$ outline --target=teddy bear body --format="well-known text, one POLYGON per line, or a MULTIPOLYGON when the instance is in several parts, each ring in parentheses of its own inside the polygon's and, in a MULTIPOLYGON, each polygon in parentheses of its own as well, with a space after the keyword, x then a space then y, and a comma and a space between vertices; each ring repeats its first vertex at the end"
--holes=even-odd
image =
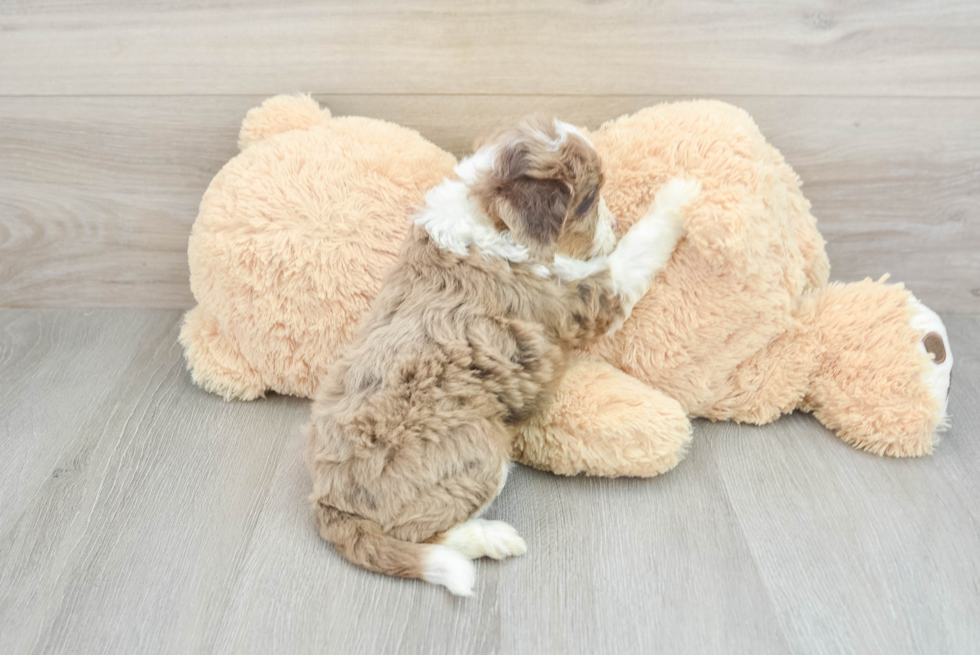
POLYGON ((408 227, 407 217, 422 201, 425 191, 440 182, 456 163, 455 158, 403 127, 359 117, 333 118, 308 98, 276 97, 249 113, 240 136, 241 153, 217 174, 203 197, 188 247, 192 291, 200 304, 186 316, 181 336, 196 383, 227 398, 251 400, 270 391, 309 398, 340 345, 351 342, 360 317, 368 309, 399 249, 408 227))
MULTIPOLYGON (((929 452, 943 422, 952 356, 942 323, 900 286, 869 282, 827 285, 829 267, 823 243, 795 173, 744 111, 718 101, 665 104, 608 123, 588 135, 603 158, 606 200, 624 231, 643 214, 660 186, 674 176, 700 179, 704 191, 685 216, 687 232, 667 267, 620 331, 586 351, 569 369, 552 404, 530 423, 513 447, 518 461, 564 474, 653 475, 672 468, 682 457, 691 435, 690 417, 765 423, 797 409, 811 411, 850 444, 886 455, 917 455, 929 452)), ((268 390, 309 397, 341 344, 347 343, 395 257, 412 215, 426 191, 451 173, 455 159, 406 128, 364 118, 332 118, 308 97, 279 96, 248 114, 239 139, 244 151, 220 172, 204 197, 189 247, 192 289, 200 305, 188 314, 181 337, 196 382, 229 398, 253 399, 268 390)))
POLYGON ((748 114, 723 102, 700 101, 657 106, 606 124, 591 136, 605 163, 607 202, 626 228, 639 217, 654 191, 673 175, 701 179, 704 195, 686 214, 688 237, 679 247, 658 285, 638 304, 633 317, 619 334, 595 348, 599 357, 677 401, 689 416, 763 424, 797 409, 812 411, 850 443, 889 455, 917 455, 929 451, 946 399, 934 398, 922 377, 924 360, 917 355, 922 336, 909 327, 910 295, 899 286, 863 282, 852 285, 827 285, 829 266, 823 242, 796 175, 777 150, 768 144, 748 114), (906 411, 879 416, 880 409, 897 406, 906 411))

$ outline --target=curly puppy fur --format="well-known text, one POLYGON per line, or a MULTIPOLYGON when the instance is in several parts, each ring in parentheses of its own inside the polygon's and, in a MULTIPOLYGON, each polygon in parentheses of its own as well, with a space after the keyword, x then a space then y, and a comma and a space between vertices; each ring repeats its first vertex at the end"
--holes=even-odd
POLYGON ((601 161, 590 143, 576 128, 556 120, 532 118, 496 136, 455 169, 456 176, 431 190, 371 311, 363 318, 358 338, 334 364, 318 390, 307 431, 308 463, 314 487, 311 499, 322 536, 350 561, 374 572, 440 583, 458 595, 471 595, 475 572, 469 558, 520 555, 527 548, 510 525, 476 518, 503 487, 515 431, 549 403, 566 366, 567 353, 602 336, 621 323, 663 265, 683 233, 680 210, 698 190, 696 185, 675 180, 659 193, 652 211, 616 246, 611 217, 600 197, 601 161))

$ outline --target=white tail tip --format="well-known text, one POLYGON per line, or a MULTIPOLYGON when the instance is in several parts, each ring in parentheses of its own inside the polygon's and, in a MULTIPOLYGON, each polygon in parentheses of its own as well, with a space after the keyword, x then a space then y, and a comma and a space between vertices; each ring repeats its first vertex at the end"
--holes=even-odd
POLYGON ((430 547, 425 559, 423 576, 425 581, 434 584, 442 585, 455 595, 468 597, 473 595, 473 588, 475 584, 475 567, 469 559, 460 553, 444 546, 435 545, 430 547))

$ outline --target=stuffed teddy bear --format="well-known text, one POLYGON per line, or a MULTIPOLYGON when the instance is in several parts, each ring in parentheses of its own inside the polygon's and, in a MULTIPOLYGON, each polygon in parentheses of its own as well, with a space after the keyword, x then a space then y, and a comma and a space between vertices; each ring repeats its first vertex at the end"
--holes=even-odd
MULTIPOLYGON (((953 359, 943 321, 901 286, 872 281, 828 284, 829 267, 823 243, 796 175, 744 111, 719 101, 696 101, 659 105, 610 122, 588 135, 603 159, 606 201, 624 231, 641 216, 664 181, 677 177, 700 179, 703 192, 684 214, 687 232, 666 268, 620 330, 574 358, 552 404, 525 427, 513 446, 516 461, 562 474, 651 476, 676 466, 691 438, 690 417, 763 424, 795 410, 809 411, 848 444, 880 455, 909 456, 928 454, 946 423, 946 402, 953 359)), ((189 243, 191 286, 199 305, 187 314, 180 336, 195 383, 226 398, 253 399, 269 391, 308 397, 374 297, 427 190, 452 173, 456 160, 411 130, 377 120, 355 117, 334 118, 307 96, 277 96, 248 112, 240 131, 240 153, 219 172, 204 195, 189 243)))

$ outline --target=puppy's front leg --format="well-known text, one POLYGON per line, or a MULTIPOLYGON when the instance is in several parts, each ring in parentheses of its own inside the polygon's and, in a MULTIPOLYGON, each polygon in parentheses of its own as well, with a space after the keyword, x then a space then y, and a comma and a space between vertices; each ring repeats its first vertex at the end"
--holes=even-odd
POLYGON ((701 182, 677 178, 672 180, 659 190, 649 211, 623 237, 609 258, 609 270, 613 292, 621 298, 625 321, 638 301, 650 288, 655 277, 665 267, 677 244, 686 232, 681 213, 683 208, 690 203, 700 194, 701 182))
POLYGON ((600 336, 613 334, 628 318, 637 302, 650 288, 657 275, 667 264, 678 242, 686 232, 681 213, 684 207, 695 199, 701 190, 701 182, 673 179, 658 192, 650 209, 623 237, 609 256, 580 260, 556 256, 553 269, 557 276, 568 283, 569 296, 573 298, 571 315, 574 325, 565 339, 571 347, 578 347, 600 336))

